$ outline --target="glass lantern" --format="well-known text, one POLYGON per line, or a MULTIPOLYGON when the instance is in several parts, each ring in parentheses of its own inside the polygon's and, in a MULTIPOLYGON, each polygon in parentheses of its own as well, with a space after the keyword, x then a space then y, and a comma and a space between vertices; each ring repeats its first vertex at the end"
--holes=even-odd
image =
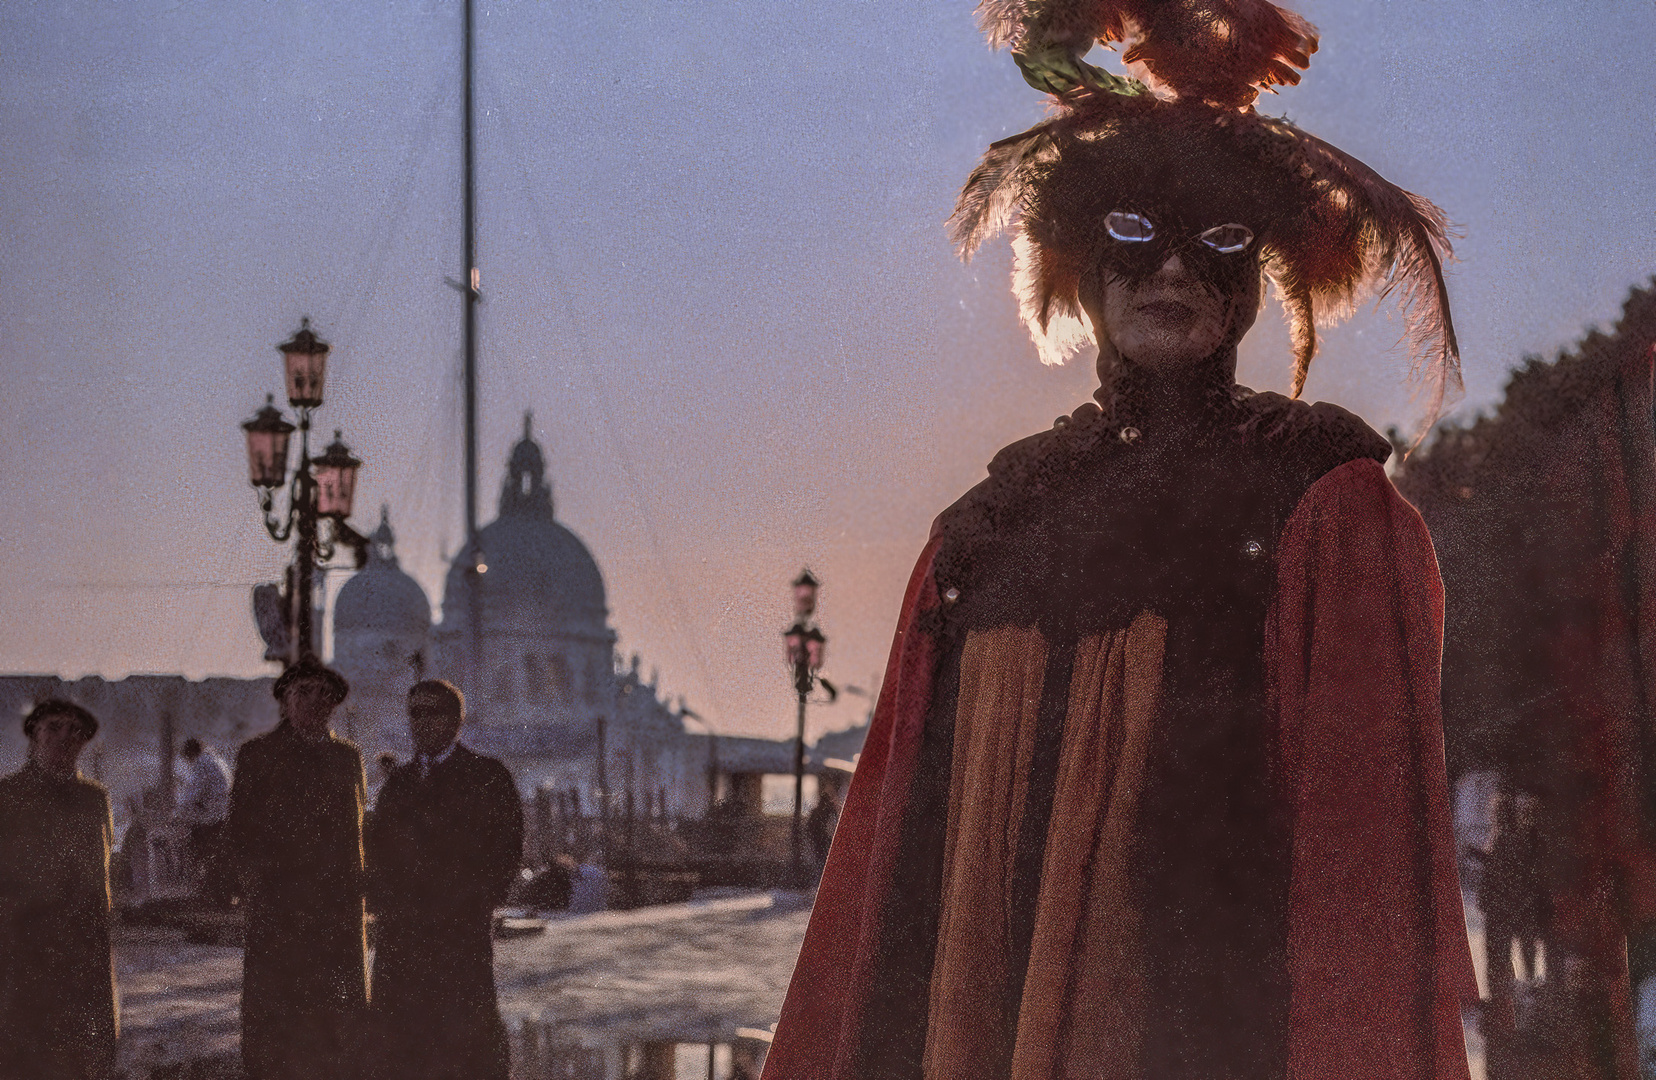
POLYGON ((286 482, 288 446, 294 425, 286 421, 273 402, 273 395, 267 395, 267 402, 253 417, 242 424, 246 436, 250 479, 254 487, 270 489, 282 486, 286 482))
POLYGON ((334 440, 321 455, 313 459, 312 463, 317 489, 317 513, 321 516, 342 520, 351 515, 357 473, 363 462, 354 457, 342 439, 341 431, 336 430, 334 440))
POLYGON ((808 620, 816 611, 817 595, 820 583, 807 568, 792 582, 793 592, 794 614, 798 620, 808 620))
POLYGON ((327 359, 332 347, 320 339, 310 328, 308 317, 303 319, 301 329, 288 341, 278 346, 284 358, 287 393, 290 404, 297 409, 317 408, 322 404, 327 359))
POLYGON ((784 632, 788 665, 796 669, 807 662, 807 652, 806 639, 809 632, 802 623, 796 623, 784 632))

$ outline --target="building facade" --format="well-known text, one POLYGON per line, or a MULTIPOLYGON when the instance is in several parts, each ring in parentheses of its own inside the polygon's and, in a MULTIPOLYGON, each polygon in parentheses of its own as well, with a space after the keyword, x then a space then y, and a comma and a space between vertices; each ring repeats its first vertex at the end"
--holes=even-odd
POLYGON ((371 539, 368 564, 343 587, 334 604, 334 662, 353 684, 346 706, 366 753, 387 749, 404 757, 409 751, 403 702, 409 685, 424 675, 456 682, 466 696, 469 718, 463 738, 473 749, 505 759, 525 793, 542 787, 578 792, 583 805, 595 806, 600 780, 597 758, 601 738, 606 760, 602 778, 613 798, 630 789, 637 804, 664 805, 667 813, 698 814, 706 810, 706 759, 686 737, 684 717, 641 677, 637 660, 619 665, 602 572, 583 540, 557 520, 545 457, 526 414, 522 436, 511 449, 499 490, 496 519, 480 528, 476 550, 464 550, 453 559, 446 575, 440 622, 433 627, 425 591, 398 566, 388 518, 371 539))
MULTIPOLYGON (((613 814, 630 804, 642 816, 702 817, 719 801, 760 813, 762 780, 792 771, 792 744, 787 740, 713 737, 682 701, 670 705, 635 655, 624 662, 616 654, 602 573, 584 541, 557 519, 545 458, 526 415, 522 436, 511 449, 499 491, 496 518, 480 530, 476 553, 461 551, 447 571, 439 622, 426 591, 400 566, 388 508, 369 539, 366 562, 339 590, 332 607, 332 663, 347 677, 352 691, 335 718, 335 730, 358 745, 374 780, 374 758, 386 751, 407 759, 406 693, 423 677, 449 678, 467 695, 468 721, 461 738, 474 749, 504 759, 525 796, 549 790, 590 814, 606 796, 613 814)), ((0 675, 0 716, 18 717, 43 697, 63 696, 89 707, 104 726, 83 760, 87 772, 109 786, 118 819, 133 800, 166 801, 174 749, 192 735, 232 759, 241 742, 279 722, 270 677, 247 679, 143 675, 114 680, 0 675)), ((19 722, 0 723, 0 773, 21 766, 26 749, 19 722)), ((843 762, 859 750, 866 727, 828 737, 857 744, 832 751, 843 762)), ((812 753, 808 768, 821 772, 825 754, 812 753)))

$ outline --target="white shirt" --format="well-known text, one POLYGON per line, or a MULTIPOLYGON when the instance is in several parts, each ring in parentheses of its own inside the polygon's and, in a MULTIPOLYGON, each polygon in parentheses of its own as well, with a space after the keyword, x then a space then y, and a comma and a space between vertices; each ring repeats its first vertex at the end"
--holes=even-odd
POLYGON ((435 755, 418 754, 416 758, 422 780, 428 777, 431 770, 446 761, 453 752, 457 743, 452 741, 442 752, 435 755))
POLYGON ((176 816, 179 821, 192 825, 212 825, 224 820, 228 813, 231 782, 230 771, 221 756, 212 748, 204 748, 201 754, 188 767, 188 773, 179 796, 176 816))

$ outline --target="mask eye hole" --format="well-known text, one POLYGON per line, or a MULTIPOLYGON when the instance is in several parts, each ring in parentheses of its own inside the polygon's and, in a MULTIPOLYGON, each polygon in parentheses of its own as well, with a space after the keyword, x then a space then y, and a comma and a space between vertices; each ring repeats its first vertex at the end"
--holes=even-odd
POLYGON ((1138 214, 1119 211, 1115 211, 1108 214, 1105 219, 1106 228, 1110 236, 1117 241, 1132 243, 1146 242, 1154 238, 1155 232, 1154 226, 1148 218, 1138 214))
POLYGON ((1247 227, 1233 222, 1213 227, 1201 233, 1199 238, 1204 245, 1219 253, 1226 254, 1239 252, 1247 248, 1253 240, 1253 234, 1247 227))

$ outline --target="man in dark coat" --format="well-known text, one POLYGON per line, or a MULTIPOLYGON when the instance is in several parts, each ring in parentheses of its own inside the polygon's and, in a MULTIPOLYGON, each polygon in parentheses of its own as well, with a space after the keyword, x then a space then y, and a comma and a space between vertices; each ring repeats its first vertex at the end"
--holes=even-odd
POLYGON ((77 758, 99 727, 94 717, 79 705, 56 699, 39 703, 23 721, 30 749, 24 769, 0 780, 0 1077, 26 1077, 32 1080, 95 1080, 111 1075, 118 1032, 109 934, 110 896, 108 868, 113 831, 107 794, 101 785, 78 775, 77 758))
POLYGON ((365 780, 358 748, 330 733, 328 718, 349 690, 343 677, 313 661, 302 661, 286 670, 274 686, 283 720, 275 730, 247 741, 237 756, 225 842, 247 913, 242 1006, 242 1057, 249 1080, 329 1080, 351 1076, 353 1055, 366 1003, 365 885, 362 840, 365 780))
POLYGON ((520 868, 523 830, 522 809, 513 780, 502 762, 475 753, 456 741, 465 715, 462 694, 448 682, 432 679, 413 686, 409 696, 410 730, 416 756, 391 774, 380 793, 369 834, 370 899, 379 921, 372 994, 376 1040, 373 1056, 380 1075, 407 1080, 507 1080, 508 1050, 494 985, 491 927, 493 909, 502 903, 520 868))

